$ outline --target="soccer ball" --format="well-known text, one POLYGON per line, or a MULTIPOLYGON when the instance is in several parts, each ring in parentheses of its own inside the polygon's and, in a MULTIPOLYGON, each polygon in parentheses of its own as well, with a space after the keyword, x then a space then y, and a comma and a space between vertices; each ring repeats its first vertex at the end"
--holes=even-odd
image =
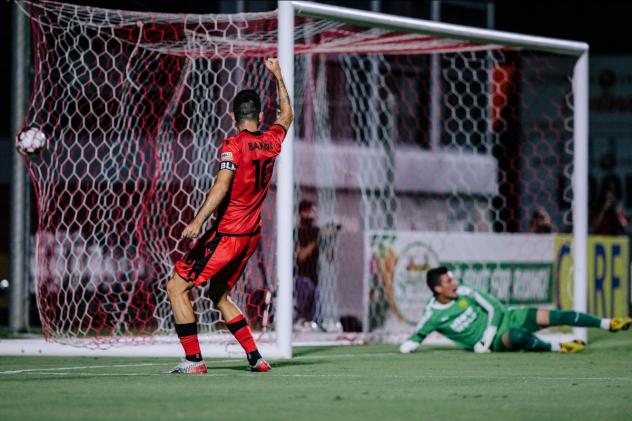
POLYGON ((16 146, 19 153, 26 154, 33 154, 38 152, 45 146, 47 141, 46 136, 42 131, 35 127, 31 127, 20 132, 17 137, 16 146))

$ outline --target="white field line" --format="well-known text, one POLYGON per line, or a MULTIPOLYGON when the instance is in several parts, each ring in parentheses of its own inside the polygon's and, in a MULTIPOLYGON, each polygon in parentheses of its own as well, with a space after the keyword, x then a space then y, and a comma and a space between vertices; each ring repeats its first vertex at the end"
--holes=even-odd
MULTIPOLYGON (((173 365, 175 362, 163 363, 151 363, 129 364, 107 365, 96 365, 80 366, 64 367, 42 368, 37 368, 23 369, 0 371, 0 375, 5 374, 19 374, 31 372, 64 371, 90 369, 113 368, 143 367, 146 366, 158 366, 173 365)), ((295 356, 293 360, 314 359, 318 360, 323 359, 330 359, 350 357, 366 357, 392 355, 397 354, 394 352, 390 353, 378 353, 356 354, 324 355, 326 356, 295 356)), ((234 359, 210 359, 206 361, 208 367, 220 363, 238 362, 234 359)))
MULTIPOLYGON (((131 368, 153 366, 168 366, 173 365, 174 361, 161 363, 122 364, 112 365, 96 365, 46 368, 34 368, 0 371, 0 375, 23 374, 31 373, 44 374, 48 373, 60 375, 65 375, 71 373, 57 373, 57 372, 111 368, 131 368)), ((381 376, 389 378, 442 378, 446 379, 455 378, 492 379, 557 380, 623 380, 632 381, 630 377, 597 377, 575 378, 547 377, 530 376, 526 377, 477 376, 421 375, 419 376, 381 376)), ((395 350, 390 352, 335 354, 329 355, 303 355, 295 356, 292 360, 323 360, 347 358, 368 358, 388 356, 400 356, 401 354, 395 350)), ((267 376, 280 377, 343 377, 372 378, 372 376, 355 375, 351 374, 347 375, 327 374, 320 375, 316 374, 267 374, 267 376)), ((120 375, 135 376, 159 375, 158 374, 126 373, 73 373, 73 374, 101 376, 105 375, 110 376, 120 375)), ((594 344, 593 348, 607 348, 623 346, 629 346, 629 341, 622 341, 606 344, 594 344)), ((215 364, 234 363, 238 361, 234 359, 212 359, 206 360, 207 366, 212 368, 215 364)), ((241 375, 236 373, 230 374, 222 374, 217 373, 204 375, 219 377, 241 375)), ((436 350, 432 354, 446 352, 441 350, 436 350)), ((250 373, 245 376, 252 376, 250 373)))
MULTIPOLYGON (((19 374, 33 372, 38 372, 36 373, 51 371, 53 372, 58 371, 64 371, 77 370, 90 369, 113 368, 143 367, 146 366, 166 366, 173 365, 176 363, 172 361, 173 362, 157 363, 122 364, 110 365, 97 365, 81 366, 65 367, 43 368, 24 369, 0 371, 0 375, 5 374, 19 374)), ((227 359, 221 360, 211 360, 207 361, 207 365, 210 365, 218 363, 222 363, 235 362, 235 359, 227 359)))
MULTIPOLYGON (((413 375, 409 376, 393 375, 381 375, 378 377, 387 379, 404 380, 439 379, 443 380, 452 379, 487 380, 493 381, 504 380, 515 382, 518 381, 592 381, 623 382, 632 382, 632 378, 628 377, 558 377, 536 376, 505 376, 449 375, 413 375)), ((253 379, 260 379, 265 377, 292 378, 328 378, 351 379, 375 379, 375 376, 356 374, 280 374, 268 373, 262 376, 251 373, 209 373, 189 377, 196 379, 202 379, 210 377, 243 377, 253 379)), ((98 373, 68 372, 45 372, 29 371, 18 374, 63 376, 106 377, 140 377, 163 376, 170 376, 169 374, 157 373, 98 373)))
POLYGON ((143 363, 141 364, 132 364, 110 365, 101 365, 85 366, 65 367, 26 369, 0 371, 0 374, 19 374, 31 372, 35 372, 60 371, 78 370, 87 369, 114 368, 138 367, 159 365, 160 364, 148 363, 143 363))

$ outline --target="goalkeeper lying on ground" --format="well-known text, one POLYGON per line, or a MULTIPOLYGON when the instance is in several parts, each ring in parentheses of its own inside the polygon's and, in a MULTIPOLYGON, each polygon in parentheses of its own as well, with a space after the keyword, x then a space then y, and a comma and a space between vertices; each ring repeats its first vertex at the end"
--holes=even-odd
POLYGON ((400 346, 400 353, 410 353, 417 349, 426 336, 432 332, 437 331, 466 349, 479 353, 491 351, 497 352, 522 350, 536 352, 581 352, 584 348, 584 342, 576 341, 560 343, 549 343, 535 336, 533 332, 549 326, 557 326, 564 325, 601 328, 613 332, 629 329, 632 321, 629 317, 608 319, 601 319, 590 314, 571 311, 530 308, 508 308, 491 295, 467 286, 459 286, 452 274, 446 267, 437 267, 427 273, 427 284, 435 295, 426 304, 424 311, 414 334, 400 346))

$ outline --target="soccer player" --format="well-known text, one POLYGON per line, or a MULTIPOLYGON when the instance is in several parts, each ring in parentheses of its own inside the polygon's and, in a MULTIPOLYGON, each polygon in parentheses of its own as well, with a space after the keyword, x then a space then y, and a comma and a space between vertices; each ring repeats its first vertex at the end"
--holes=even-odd
POLYGON ((263 116, 260 97, 254 90, 241 90, 233 100, 233 117, 238 133, 234 136, 226 138, 219 154, 220 164, 216 179, 203 204, 193 219, 182 232, 182 238, 198 239, 191 249, 175 266, 175 273, 168 283, 167 289, 174 315, 176 331, 185 353, 185 358, 170 372, 183 374, 206 373, 207 367, 203 361, 197 335, 197 325, 188 292, 192 287, 210 282, 210 296, 216 308, 220 311, 228 329, 235 337, 245 351, 251 370, 261 372, 269 371, 272 367, 261 357, 247 322, 239 308, 231 300, 229 294, 232 287, 242 274, 249 259, 256 250, 261 238, 261 209, 268 190, 275 159, 281 151, 281 145, 293 118, 292 107, 277 59, 268 58, 265 62, 266 67, 276 79, 280 112, 275 122, 267 132, 258 131, 263 116), (201 226, 215 212, 216 219, 213 227, 200 237, 201 226))
POLYGON ((549 326, 557 326, 564 325, 601 328, 613 332, 629 329, 632 321, 629 317, 606 319, 601 319, 589 314, 572 311, 529 308, 507 308, 491 295, 467 286, 459 286, 452 274, 446 267, 438 267, 430 270, 427 275, 427 284, 435 295, 427 301, 424 311, 415 331, 400 347, 400 352, 407 353, 415 351, 426 336, 433 331, 437 331, 464 348, 479 353, 490 352, 516 351, 520 350, 538 352, 556 351, 565 353, 582 351, 585 345, 581 340, 559 343, 549 343, 535 336, 533 332, 549 326))

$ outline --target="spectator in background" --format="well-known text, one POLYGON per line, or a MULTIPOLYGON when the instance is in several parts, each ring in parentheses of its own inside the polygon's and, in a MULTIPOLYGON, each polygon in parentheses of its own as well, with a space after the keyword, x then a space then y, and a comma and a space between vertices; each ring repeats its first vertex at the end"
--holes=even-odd
POLYGON ((542 206, 538 206, 533 212, 529 225, 529 232, 534 233, 551 233, 553 230, 553 228, 550 216, 546 210, 542 206))
POLYGON ((592 223, 593 233, 597 235, 615 236, 622 235, 626 235, 626 231, 628 222, 621 204, 617 197, 614 182, 609 181, 602 190, 593 213, 592 223))
POLYGON ((314 204, 308 200, 302 200, 299 204, 299 212, 298 239, 295 251, 296 260, 295 303, 295 329, 300 330, 313 330, 318 327, 314 319, 316 307, 316 299, 318 280, 318 271, 319 249, 318 241, 320 231, 319 227, 315 225, 315 211, 314 204))

